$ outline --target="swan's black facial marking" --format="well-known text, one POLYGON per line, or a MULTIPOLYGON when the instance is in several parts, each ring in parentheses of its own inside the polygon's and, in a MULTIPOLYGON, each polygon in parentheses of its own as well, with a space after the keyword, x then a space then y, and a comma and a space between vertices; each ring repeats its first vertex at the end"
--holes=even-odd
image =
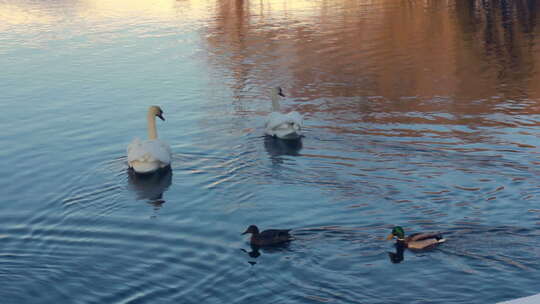
POLYGON ((165 121, 165 118, 162 116, 163 112, 161 109, 156 115, 158 117, 163 121, 165 121))
POLYGON ((282 97, 286 97, 283 93, 281 87, 278 87, 278 95, 282 97))

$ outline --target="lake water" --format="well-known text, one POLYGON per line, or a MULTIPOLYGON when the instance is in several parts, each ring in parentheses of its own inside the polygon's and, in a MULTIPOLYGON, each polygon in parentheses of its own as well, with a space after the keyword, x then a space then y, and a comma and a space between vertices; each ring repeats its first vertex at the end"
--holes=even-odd
POLYGON ((438 1, 372 0, 302 1, 88 0, 54 1, 8 0, 0 3, 0 160, 2 177, 0 181, 0 297, 3 303, 491 303, 540 292, 540 141, 540 4, 533 0, 438 1), (146 109, 154 103, 163 107, 166 122, 158 121, 159 137, 171 144, 173 155, 172 171, 143 179, 128 172, 125 148, 134 137, 146 137, 146 109), (294 145, 264 137, 263 122, 271 107, 268 89, 280 85, 287 96, 281 108, 301 112, 305 118, 305 137, 294 145), (406 232, 442 231, 448 242, 432 250, 395 255, 393 243, 383 240, 395 224, 405 227, 406 232), (292 228, 296 239, 287 246, 253 252, 244 236, 239 235, 252 223, 265 228, 292 228))

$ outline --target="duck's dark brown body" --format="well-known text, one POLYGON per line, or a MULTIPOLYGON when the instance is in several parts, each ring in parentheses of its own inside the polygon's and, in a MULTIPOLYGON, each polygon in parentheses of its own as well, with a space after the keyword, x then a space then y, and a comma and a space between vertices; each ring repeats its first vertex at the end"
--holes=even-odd
POLYGON ((260 233, 256 225, 251 225, 243 234, 252 233, 250 241, 251 245, 262 246, 267 246, 279 244, 287 242, 292 240, 292 236, 289 233, 291 229, 273 229, 265 230, 260 233))

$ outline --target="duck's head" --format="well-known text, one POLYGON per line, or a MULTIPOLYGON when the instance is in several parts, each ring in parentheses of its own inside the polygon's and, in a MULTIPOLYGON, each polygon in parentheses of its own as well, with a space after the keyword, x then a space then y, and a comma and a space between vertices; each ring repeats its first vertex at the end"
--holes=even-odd
POLYGON ((242 233, 242 235, 250 233, 255 235, 259 233, 258 227, 255 225, 250 225, 245 232, 242 233))
POLYGON ((162 120, 165 121, 164 116, 163 118, 163 113, 162 109, 158 106, 152 105, 154 106, 150 106, 148 111, 149 115, 156 116, 162 120))
POLYGON ((391 240, 394 236, 399 240, 400 240, 404 239, 405 235, 403 228, 401 226, 397 226, 393 228, 391 234, 388 235, 386 239, 389 240, 391 240))
POLYGON ((272 91, 271 91, 273 95, 277 95, 282 97, 286 97, 283 93, 281 87, 276 87, 272 88, 272 91))

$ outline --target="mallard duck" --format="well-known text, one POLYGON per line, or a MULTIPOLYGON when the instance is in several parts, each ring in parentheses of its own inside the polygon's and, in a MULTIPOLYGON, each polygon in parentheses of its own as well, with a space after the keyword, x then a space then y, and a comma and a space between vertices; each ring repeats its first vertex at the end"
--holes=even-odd
POLYGON ((266 246, 279 244, 287 242, 292 240, 292 236, 288 232, 292 229, 271 229, 260 232, 256 225, 250 225, 245 232, 242 233, 242 235, 252 233, 250 241, 251 245, 260 246, 266 246))
POLYGON ((390 240, 396 236, 396 245, 406 248, 413 249, 424 249, 438 244, 446 241, 440 233, 416 233, 409 236, 405 237, 405 233, 402 227, 397 226, 392 229, 392 233, 388 235, 386 239, 390 240))

